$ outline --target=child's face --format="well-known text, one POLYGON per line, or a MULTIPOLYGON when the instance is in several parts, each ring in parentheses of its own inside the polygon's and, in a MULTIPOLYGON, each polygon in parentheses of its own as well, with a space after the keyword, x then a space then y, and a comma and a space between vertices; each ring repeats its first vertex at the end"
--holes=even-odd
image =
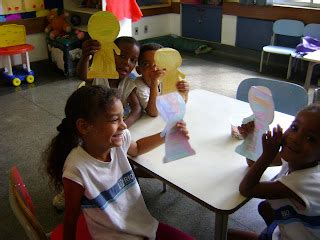
POLYGON ((284 137, 282 149, 280 153, 282 158, 288 162, 291 169, 294 170, 302 169, 310 167, 318 163, 320 159, 320 114, 312 112, 302 111, 297 115, 295 119, 291 125, 284 134, 284 137))
POLYGON ((108 150, 113 147, 117 147, 122 145, 123 137, 123 130, 127 128, 126 124, 123 121, 123 107, 121 102, 118 98, 113 104, 113 105, 109 107, 107 111, 96 118, 92 124, 91 122, 91 127, 86 137, 86 142, 95 148, 99 152, 103 152, 108 150))
POLYGON ((129 75, 136 65, 139 55, 140 50, 138 45, 132 44, 133 43, 120 42, 118 46, 121 52, 119 56, 115 54, 115 59, 116 69, 119 74, 119 78, 121 79, 129 75))
POLYGON ((159 76, 159 70, 156 65, 154 60, 155 50, 151 50, 144 52, 142 56, 141 55, 141 60, 139 63, 139 65, 136 70, 137 70, 138 74, 141 74, 143 79, 148 86, 150 87, 152 81, 157 80, 157 79, 159 76))

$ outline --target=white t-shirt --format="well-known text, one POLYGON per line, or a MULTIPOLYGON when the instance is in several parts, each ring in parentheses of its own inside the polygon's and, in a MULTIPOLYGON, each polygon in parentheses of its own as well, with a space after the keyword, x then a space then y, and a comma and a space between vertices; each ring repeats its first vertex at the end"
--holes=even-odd
POLYGON ((140 76, 133 82, 135 82, 137 89, 137 95, 139 99, 139 101, 143 109, 145 109, 147 106, 149 100, 150 94, 150 89, 144 82, 141 76, 140 76))
POLYGON ((144 201, 138 184, 127 158, 127 152, 131 141, 131 137, 129 131, 125 129, 124 134, 123 146, 112 148, 110 154, 111 158, 111 162, 104 162, 94 158, 87 153, 81 146, 74 148, 68 156, 64 165, 63 174, 63 178, 67 178, 81 185, 85 190, 81 202, 81 207, 87 223, 89 231, 93 239, 104 240, 110 239, 121 240, 133 240, 146 238, 151 239, 155 239, 158 226, 158 221, 152 217, 147 208, 144 201))
POLYGON ((299 196, 305 203, 306 207, 291 199, 286 199, 268 200, 276 213, 276 221, 277 225, 272 234, 272 239, 291 240, 305 239, 312 240, 320 240, 320 165, 310 168, 295 171, 287 175, 288 170, 288 166, 287 162, 283 162, 282 169, 276 179, 283 184, 299 196))
MULTIPOLYGON (((133 80, 128 76, 119 81, 118 88, 116 88, 120 91, 121 97, 121 101, 124 107, 125 108, 127 104, 127 100, 132 91, 136 88, 136 86, 133 80)), ((92 85, 102 85, 107 87, 110 88, 110 86, 107 78, 94 78, 92 85)))

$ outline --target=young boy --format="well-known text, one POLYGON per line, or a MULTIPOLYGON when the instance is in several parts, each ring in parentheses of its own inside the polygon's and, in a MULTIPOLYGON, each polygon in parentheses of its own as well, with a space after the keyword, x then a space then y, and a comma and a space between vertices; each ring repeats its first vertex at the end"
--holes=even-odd
MULTIPOLYGON (((136 68, 137 73, 142 75, 135 80, 137 88, 137 93, 140 103, 147 114, 153 117, 157 116, 158 112, 156 106, 156 98, 159 93, 159 86, 161 77, 165 74, 165 69, 158 69, 154 62, 154 58, 155 52, 159 49, 164 48, 160 44, 154 43, 149 43, 141 46, 140 51, 138 62, 138 66, 136 68)), ((182 93, 187 96, 189 89, 189 84, 184 80, 178 81, 176 86, 178 91, 182 93)), ((187 101, 187 98, 184 100, 187 101)))
POLYGON ((140 49, 140 45, 134 38, 130 37, 119 37, 114 41, 121 51, 120 55, 114 54, 115 60, 116 69, 119 75, 119 79, 108 79, 102 78, 88 79, 87 76, 88 69, 90 64, 91 56, 95 54, 101 47, 100 43, 96 40, 91 39, 84 42, 82 48, 82 57, 81 57, 77 67, 77 74, 81 80, 85 81, 87 85, 104 85, 111 88, 116 88, 120 91, 121 95, 121 101, 126 111, 129 104, 130 109, 130 113, 126 114, 125 124, 129 127, 137 120, 138 120, 141 114, 141 106, 140 106, 136 91, 136 87, 133 80, 129 76, 129 75, 135 67, 138 60, 140 49))

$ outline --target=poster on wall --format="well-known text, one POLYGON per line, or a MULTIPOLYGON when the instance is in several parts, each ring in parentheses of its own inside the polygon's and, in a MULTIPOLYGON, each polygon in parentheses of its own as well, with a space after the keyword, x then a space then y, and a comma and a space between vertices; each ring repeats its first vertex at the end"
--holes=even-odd
POLYGON ((37 11, 44 9, 44 0, 2 0, 0 6, 0 14, 10 14, 26 12, 37 11))

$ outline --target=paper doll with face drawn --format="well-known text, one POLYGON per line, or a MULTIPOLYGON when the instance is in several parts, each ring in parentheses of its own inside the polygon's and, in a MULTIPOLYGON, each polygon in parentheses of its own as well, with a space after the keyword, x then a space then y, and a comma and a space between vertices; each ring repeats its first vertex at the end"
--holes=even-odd
MULTIPOLYGON (((178 67, 180 67, 182 63, 182 59, 180 54, 177 50, 170 48, 162 48, 158 50, 157 50, 154 56, 154 59, 156 64, 158 68, 166 70, 166 74, 164 76, 162 80, 161 91, 162 94, 165 94, 176 91, 176 83, 181 80, 185 78, 185 75, 181 72, 179 71, 178 67)), ((186 100, 187 96, 181 96, 186 100)))
POLYGON ((98 40, 101 45, 101 49, 94 54, 93 61, 87 75, 87 78, 99 78, 118 79, 119 75, 116 69, 114 55, 114 51, 118 56, 120 53, 120 49, 115 45, 114 41, 118 35, 120 28, 117 18, 109 12, 104 11, 100 11, 92 15, 89 20, 88 25, 88 32, 92 39, 98 40))
POLYGON ((157 97, 156 104, 158 110, 161 116, 166 122, 166 126, 163 132, 161 132, 165 134, 165 151, 164 162, 169 162, 195 154, 195 151, 191 147, 187 138, 182 132, 178 130, 176 126, 177 122, 182 120, 185 114, 186 109, 186 105, 184 100, 180 94, 176 92, 163 95, 157 97))
POLYGON ((248 98, 250 106, 253 112, 253 118, 249 117, 248 119, 244 119, 243 123, 246 123, 246 120, 250 119, 254 119, 254 131, 247 136, 241 145, 237 146, 235 150, 236 152, 250 160, 255 161, 261 156, 262 152, 262 136, 265 132, 269 130, 269 126, 272 122, 274 117, 274 104, 272 96, 270 89, 263 86, 252 86, 249 91, 248 98))

